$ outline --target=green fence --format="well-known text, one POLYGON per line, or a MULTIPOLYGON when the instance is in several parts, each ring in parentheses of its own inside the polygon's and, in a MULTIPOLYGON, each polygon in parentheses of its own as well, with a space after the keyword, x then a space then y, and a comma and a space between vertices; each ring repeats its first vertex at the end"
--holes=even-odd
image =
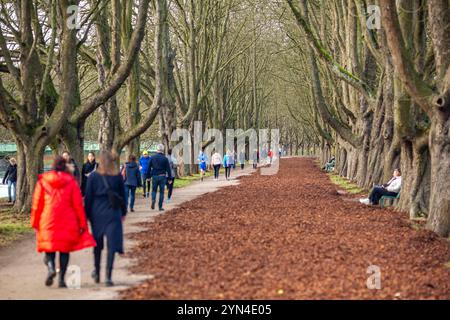
MULTIPOLYGON (((17 150, 17 147, 15 143, 0 143, 0 156, 3 157, 8 155, 12 155, 16 154, 17 150)), ((100 150, 98 142, 94 142, 88 141, 84 143, 84 151, 87 152, 97 152, 100 150)), ((156 143, 142 142, 140 146, 141 151, 142 150, 146 150, 150 152, 156 152, 156 143)), ((51 148, 47 146, 45 152, 47 154, 51 153, 52 149, 51 148)))

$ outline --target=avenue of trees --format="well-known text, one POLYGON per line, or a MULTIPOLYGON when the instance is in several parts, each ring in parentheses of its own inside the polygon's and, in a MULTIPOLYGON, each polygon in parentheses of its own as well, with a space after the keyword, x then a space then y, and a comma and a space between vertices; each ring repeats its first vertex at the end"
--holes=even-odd
MULTIPOLYGON (((173 145, 169 138, 175 129, 183 128, 193 132, 195 121, 202 121, 204 129, 238 128, 242 129, 279 128, 282 143, 289 154, 318 154, 324 163, 332 154, 337 158, 337 172, 368 189, 375 183, 388 180, 394 168, 401 167, 404 179, 398 208, 410 213, 411 219, 426 214, 428 228, 443 236, 449 235, 450 227, 450 0, 444 0, 137 0, 0 0, 0 123, 6 135, 16 142, 19 172, 17 212, 28 212, 31 194, 38 174, 42 169, 45 146, 51 146, 55 153, 67 148, 79 164, 83 161, 83 147, 86 137, 97 140, 102 149, 139 155, 140 141, 148 138, 149 131, 167 146, 173 145)), ((197 165, 184 165, 182 170, 185 175, 194 172, 197 165)))
POLYGON ((360 186, 368 189, 375 183, 388 180, 394 167, 401 167, 403 174, 403 180, 399 208, 410 213, 412 219, 421 214, 427 214, 427 227, 443 236, 448 236, 450 228, 450 2, 446 0, 383 0, 370 2, 362 0, 326 1, 286 0, 290 14, 284 22, 287 33, 295 48, 295 55, 291 56, 293 72, 303 79, 303 98, 297 105, 303 108, 310 104, 315 114, 312 119, 320 136, 323 161, 335 152, 337 160, 337 169, 340 174, 358 182, 360 186), (369 4, 378 6, 380 25, 371 24, 371 13, 368 9, 369 4))

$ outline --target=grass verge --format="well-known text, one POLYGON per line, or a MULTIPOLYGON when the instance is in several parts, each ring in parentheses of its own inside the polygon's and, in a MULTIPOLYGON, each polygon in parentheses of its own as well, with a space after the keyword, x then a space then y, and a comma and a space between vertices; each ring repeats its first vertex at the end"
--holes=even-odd
POLYGON ((12 210, 11 206, 4 201, 0 201, 0 248, 8 245, 14 241, 20 239, 23 235, 31 233, 32 229, 30 225, 30 219, 28 215, 22 215, 14 214, 12 210))
POLYGON ((357 194, 362 193, 366 190, 360 188, 349 180, 334 173, 328 173, 328 177, 329 176, 331 181, 336 185, 340 187, 350 194, 357 194))

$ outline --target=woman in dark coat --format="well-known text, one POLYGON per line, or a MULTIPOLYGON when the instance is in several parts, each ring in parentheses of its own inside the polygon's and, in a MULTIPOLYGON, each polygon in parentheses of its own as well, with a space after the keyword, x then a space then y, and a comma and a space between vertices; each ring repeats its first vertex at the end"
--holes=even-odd
POLYGON ((124 174, 123 173, 124 178, 125 190, 125 204, 127 208, 130 207, 130 211, 134 213, 134 206, 135 200, 136 188, 141 187, 141 176, 140 172, 139 167, 136 161, 136 157, 133 155, 129 155, 129 161, 125 165, 123 170, 124 174))
POLYGON ((108 151, 101 151, 99 158, 99 164, 98 169, 89 176, 85 192, 85 206, 86 214, 91 224, 94 237, 98 245, 94 249, 94 263, 95 269, 92 274, 92 276, 97 284, 100 280, 100 267, 101 255, 104 245, 104 239, 106 236, 107 244, 106 286, 113 286, 112 275, 115 253, 123 253, 123 228, 122 223, 126 214, 124 185, 123 178, 119 173, 116 163, 115 157, 108 151))
POLYGON ((81 189, 83 196, 85 195, 85 191, 87 182, 87 180, 90 174, 96 170, 98 165, 95 158, 95 154, 93 152, 89 152, 87 158, 86 163, 83 164, 82 171, 82 178, 81 189))

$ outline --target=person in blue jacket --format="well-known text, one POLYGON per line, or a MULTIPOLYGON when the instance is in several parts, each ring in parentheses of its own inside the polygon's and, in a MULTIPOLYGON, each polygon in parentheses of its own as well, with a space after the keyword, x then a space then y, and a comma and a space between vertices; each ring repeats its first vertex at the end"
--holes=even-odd
POLYGON ((147 150, 143 151, 142 155, 139 161, 140 170, 142 182, 141 184, 143 188, 143 192, 144 198, 149 197, 150 189, 150 177, 147 176, 148 168, 150 161, 151 157, 149 155, 147 150))
POLYGON ((234 164, 234 159, 229 149, 225 155, 224 154, 223 161, 223 165, 225 169, 225 176, 226 180, 229 180, 231 172, 231 168, 232 168, 234 164))
POLYGON ((102 151, 99 156, 99 168, 88 177, 85 193, 85 205, 86 215, 91 224, 93 235, 97 245, 94 249, 94 264, 95 268, 92 275, 96 283, 100 283, 100 268, 101 254, 104 247, 104 239, 106 236, 107 244, 106 286, 113 286, 112 275, 115 253, 124 253, 123 238, 123 224, 127 211, 124 200, 125 196, 125 190, 123 178, 116 165, 116 160, 110 151, 102 151))
POLYGON ((198 157, 200 174, 201 176, 201 181, 203 181, 204 177, 207 167, 207 163, 208 159, 207 156, 204 151, 206 149, 202 148, 202 150, 199 155, 198 157))
POLYGON ((125 164, 124 171, 125 197, 125 203, 127 208, 129 207, 131 212, 134 212, 134 208, 135 198, 136 189, 141 186, 141 176, 139 168, 136 162, 136 156, 130 154, 129 161, 125 164))
POLYGON ((151 208, 155 210, 156 196, 159 187, 159 210, 164 211, 163 207, 164 195, 164 191, 166 183, 172 183, 172 177, 171 170, 168 158, 164 154, 164 145, 160 143, 157 147, 157 153, 152 156, 148 167, 147 176, 151 177, 152 183, 152 199, 151 208))

